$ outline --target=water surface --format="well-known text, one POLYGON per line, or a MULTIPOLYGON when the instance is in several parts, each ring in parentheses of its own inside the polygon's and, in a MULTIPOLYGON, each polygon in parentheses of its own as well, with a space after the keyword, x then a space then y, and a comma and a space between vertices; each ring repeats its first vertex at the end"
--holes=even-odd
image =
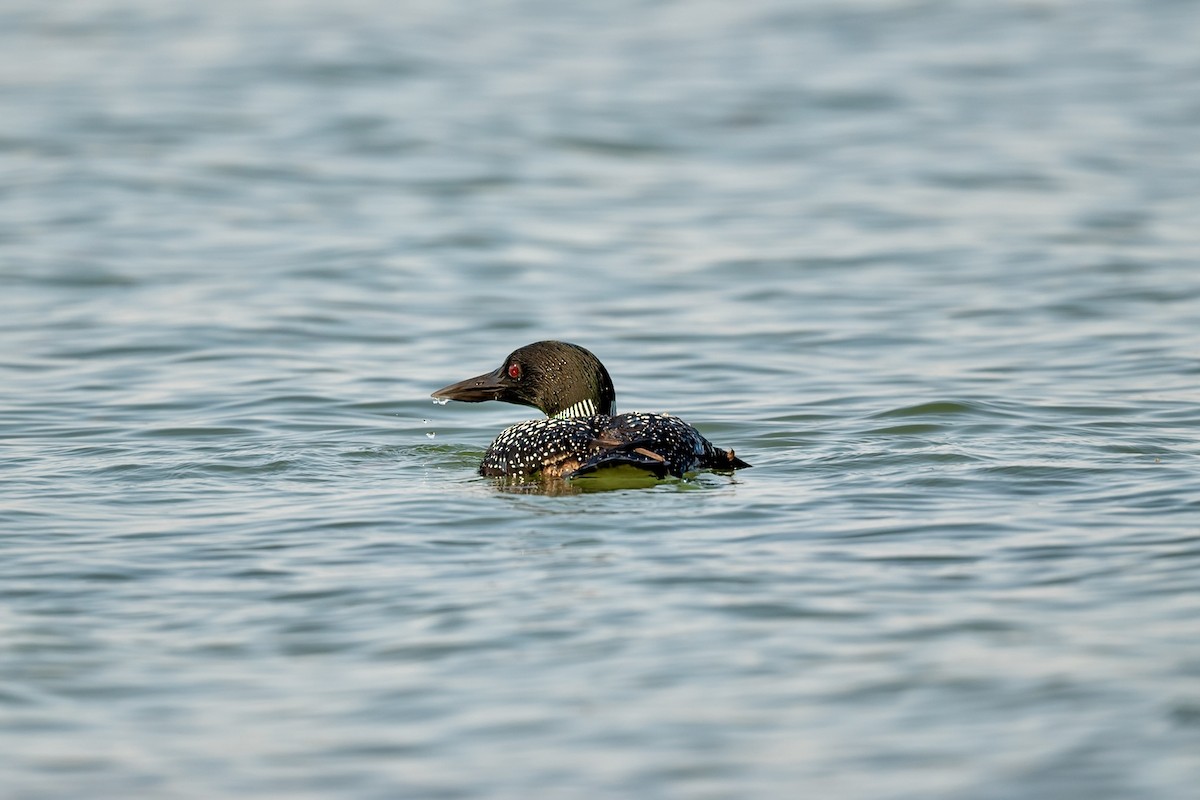
POLYGON ((490 797, 1188 798, 1200 783, 1200 206, 1200 55, 1196 4, 1123 0, 992 3, 836 2, 549 3, 102 2, 5 4, 0 16, 0 772, 5 797, 490 797), (530 413, 516 405, 432 405, 431 390, 496 366, 509 350, 543 337, 576 341, 600 355, 615 378, 620 409, 675 412, 756 466, 732 477, 709 475, 644 489, 563 496, 505 492, 473 471, 494 433, 530 413))

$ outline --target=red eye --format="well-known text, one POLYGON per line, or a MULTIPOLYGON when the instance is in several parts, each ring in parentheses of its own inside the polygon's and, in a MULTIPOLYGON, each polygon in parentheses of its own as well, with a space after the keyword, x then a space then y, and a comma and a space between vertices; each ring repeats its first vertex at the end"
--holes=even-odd
POLYGON ((509 365, 507 372, 510 378, 515 379, 519 379, 521 375, 521 369, 519 365, 515 363, 509 365))

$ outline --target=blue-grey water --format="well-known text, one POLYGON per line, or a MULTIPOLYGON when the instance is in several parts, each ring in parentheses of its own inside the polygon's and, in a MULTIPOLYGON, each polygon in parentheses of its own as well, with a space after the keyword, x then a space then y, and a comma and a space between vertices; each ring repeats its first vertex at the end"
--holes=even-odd
POLYGON ((7 1, 0 8, 0 797, 102 798, 1196 798, 1200 771, 1200 4, 1183 0, 550 2, 7 1), (431 390, 497 366, 508 351, 543 337, 572 340, 597 352, 614 376, 621 410, 672 411, 755 467, 642 489, 569 495, 505 492, 473 472, 491 437, 532 410, 504 404, 435 406, 431 390))

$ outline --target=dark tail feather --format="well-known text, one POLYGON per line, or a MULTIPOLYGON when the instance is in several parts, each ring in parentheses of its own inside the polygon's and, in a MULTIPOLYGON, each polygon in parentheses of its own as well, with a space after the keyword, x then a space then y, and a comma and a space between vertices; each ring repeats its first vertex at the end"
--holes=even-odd
POLYGON ((727 451, 718 448, 714 448, 714 456, 705 466, 711 469, 722 470, 733 470, 746 468, 750 468, 752 465, 737 457, 732 449, 727 451))

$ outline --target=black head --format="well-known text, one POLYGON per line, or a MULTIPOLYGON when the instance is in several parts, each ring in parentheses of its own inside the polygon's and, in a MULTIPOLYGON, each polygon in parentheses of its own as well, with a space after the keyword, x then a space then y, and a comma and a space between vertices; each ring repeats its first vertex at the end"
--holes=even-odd
POLYGON ((511 353, 495 371, 442 388, 433 394, 434 398, 473 402, 494 400, 535 407, 548 416, 586 416, 615 413, 615 392, 610 376, 601 362, 588 350, 573 344, 557 341, 543 341, 524 346, 511 353))

